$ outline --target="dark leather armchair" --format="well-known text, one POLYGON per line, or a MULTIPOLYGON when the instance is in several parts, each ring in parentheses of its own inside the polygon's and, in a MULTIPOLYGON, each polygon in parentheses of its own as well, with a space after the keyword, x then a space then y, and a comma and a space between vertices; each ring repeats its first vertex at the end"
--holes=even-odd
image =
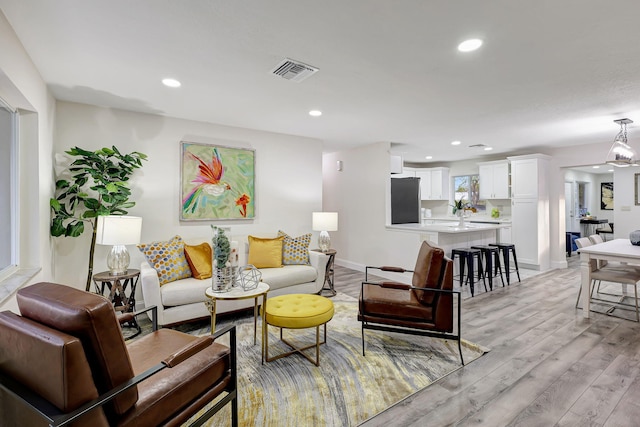
POLYGON ((213 335, 198 337, 169 329, 157 330, 128 344, 124 342, 116 314, 111 303, 101 296, 66 286, 50 283, 39 283, 20 290, 16 296, 21 315, 6 311, 0 313, 0 425, 11 426, 178 426, 185 422, 219 396, 218 401, 204 412, 192 425, 199 426, 231 401, 232 426, 237 427, 236 352, 235 327, 226 328, 213 335), (229 334, 230 347, 214 342, 221 334, 229 334))
POLYGON ((358 319, 362 325, 362 335, 363 355, 365 355, 365 329, 395 332, 457 340, 462 364, 464 365, 460 341, 461 298, 460 291, 453 291, 453 262, 444 256, 444 251, 424 241, 420 249, 414 270, 408 270, 397 267, 366 267, 365 278, 361 288, 358 319), (413 273, 411 285, 392 281, 372 282, 368 281, 368 269, 402 273, 413 273), (454 333, 454 316, 457 316, 457 332, 454 333), (454 297, 457 298, 457 310, 454 310, 454 297))

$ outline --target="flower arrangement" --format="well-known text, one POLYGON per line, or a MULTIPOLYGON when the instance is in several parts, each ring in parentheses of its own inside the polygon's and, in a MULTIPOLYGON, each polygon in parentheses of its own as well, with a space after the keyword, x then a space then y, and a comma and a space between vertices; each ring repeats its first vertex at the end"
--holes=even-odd
POLYGON ((452 213, 455 215, 460 210, 463 214, 465 210, 466 211, 477 212, 476 208, 472 206, 467 202, 464 201, 464 197, 461 197, 461 199, 454 201, 454 205, 450 205, 452 208, 452 213))

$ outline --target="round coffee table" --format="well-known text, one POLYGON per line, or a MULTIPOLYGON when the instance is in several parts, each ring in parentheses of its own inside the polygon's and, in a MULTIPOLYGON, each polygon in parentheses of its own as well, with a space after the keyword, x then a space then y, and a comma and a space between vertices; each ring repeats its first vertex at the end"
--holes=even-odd
POLYGON ((258 287, 254 289, 245 291, 241 286, 233 287, 230 291, 224 292, 214 292, 211 287, 206 289, 205 294, 209 299, 209 300, 205 302, 211 314, 211 333, 215 333, 216 319, 216 304, 217 300, 240 300, 254 298, 254 346, 257 342, 257 328, 258 306, 258 300, 261 295, 262 297, 262 305, 265 306, 266 302, 266 296, 270 289, 269 285, 263 282, 259 282, 258 287))

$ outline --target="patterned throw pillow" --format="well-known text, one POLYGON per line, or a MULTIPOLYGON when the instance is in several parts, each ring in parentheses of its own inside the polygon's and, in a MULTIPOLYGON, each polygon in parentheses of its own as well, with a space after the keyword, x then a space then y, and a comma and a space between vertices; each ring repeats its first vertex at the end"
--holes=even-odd
POLYGON ((145 256, 150 265, 157 271, 159 280, 161 286, 167 283, 192 276, 191 270, 184 254, 184 242, 180 236, 176 236, 168 241, 161 241, 137 245, 138 248, 145 256))
POLYGON ((310 233, 293 238, 279 229, 278 236, 284 236, 282 259, 284 265, 309 265, 310 263, 308 252, 312 234, 310 233))

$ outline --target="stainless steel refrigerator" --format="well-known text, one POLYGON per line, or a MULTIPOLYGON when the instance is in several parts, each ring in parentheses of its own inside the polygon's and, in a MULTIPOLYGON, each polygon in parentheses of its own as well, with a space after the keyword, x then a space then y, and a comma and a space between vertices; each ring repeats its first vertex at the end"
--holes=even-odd
POLYGON ((391 224, 420 223, 420 178, 415 178, 410 177, 406 178, 391 178, 391 224))

